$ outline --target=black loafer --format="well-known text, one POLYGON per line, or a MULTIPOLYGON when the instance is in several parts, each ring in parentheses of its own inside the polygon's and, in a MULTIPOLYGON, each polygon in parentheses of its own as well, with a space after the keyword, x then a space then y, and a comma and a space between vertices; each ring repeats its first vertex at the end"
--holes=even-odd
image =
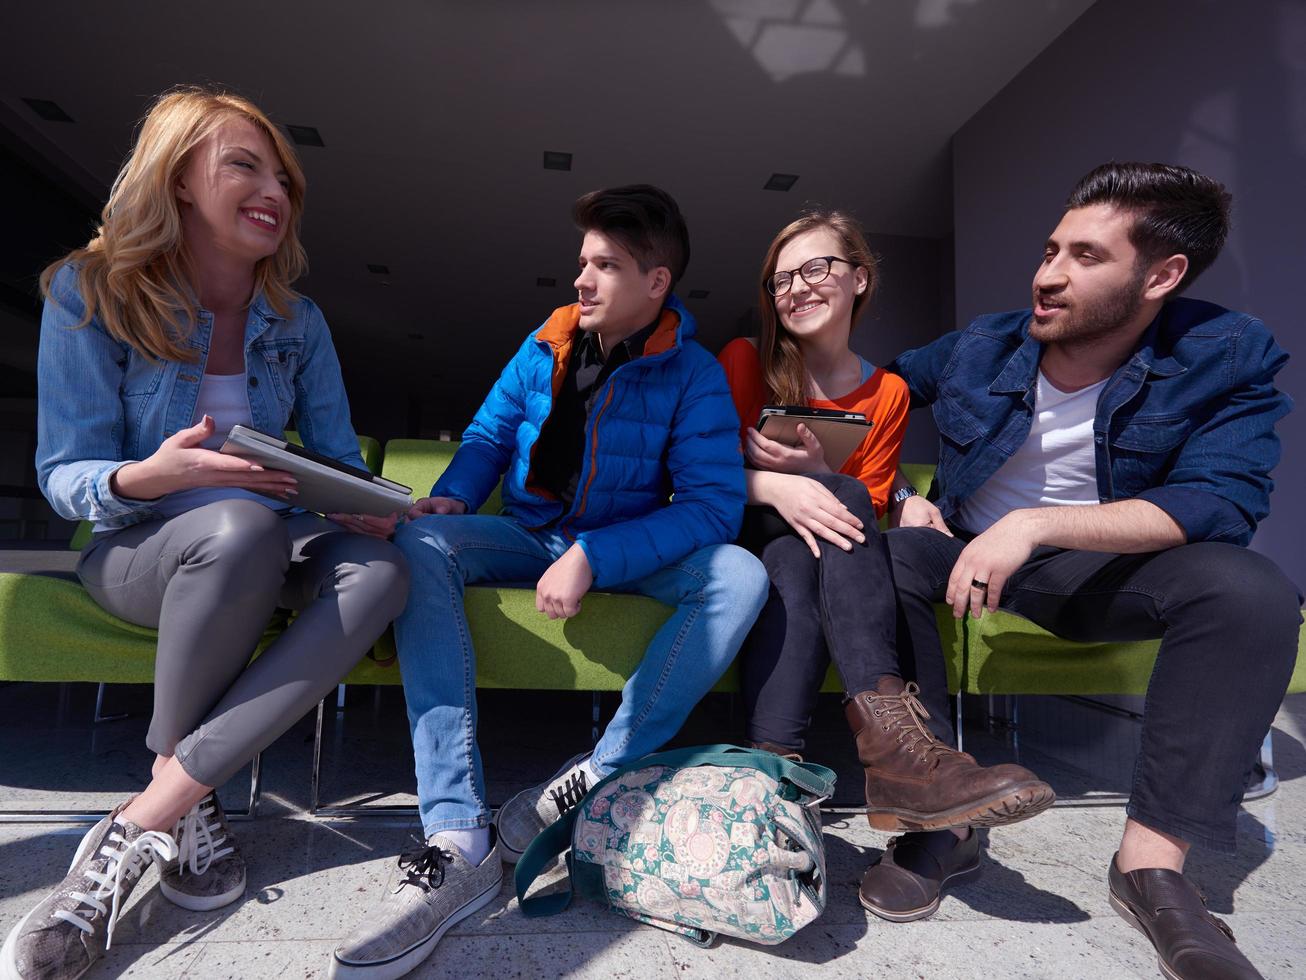
POLYGON ((1109 873, 1109 901, 1118 914, 1147 937, 1155 948, 1161 973, 1171 980, 1263 980, 1262 976, 1237 947, 1232 931, 1226 923, 1209 912, 1198 889, 1180 873, 1167 869, 1141 869, 1125 873, 1120 871, 1113 855, 1109 873))

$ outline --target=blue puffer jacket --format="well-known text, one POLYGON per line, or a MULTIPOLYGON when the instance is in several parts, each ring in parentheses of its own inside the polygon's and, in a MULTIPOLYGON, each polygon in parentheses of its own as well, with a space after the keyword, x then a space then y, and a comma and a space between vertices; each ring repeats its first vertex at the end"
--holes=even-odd
POLYGON ((722 368, 695 340, 693 316, 672 296, 640 357, 615 369, 599 391, 587 424, 586 444, 576 499, 565 514, 562 503, 533 482, 531 453, 565 376, 579 321, 579 305, 561 307, 527 339, 505 369, 464 434, 462 445, 430 493, 463 501, 471 513, 482 505, 502 476, 504 512, 532 528, 555 522, 564 535, 581 543, 599 588, 610 588, 637 580, 707 545, 732 541, 738 534, 746 498, 737 417, 722 368))

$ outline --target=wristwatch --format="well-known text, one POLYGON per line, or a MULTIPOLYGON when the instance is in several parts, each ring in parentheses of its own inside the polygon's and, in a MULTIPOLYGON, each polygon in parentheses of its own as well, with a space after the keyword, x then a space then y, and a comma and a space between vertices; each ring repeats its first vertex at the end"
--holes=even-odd
POLYGON ((896 506, 901 505, 906 499, 919 494, 915 487, 907 486, 896 491, 892 497, 892 503, 896 506))

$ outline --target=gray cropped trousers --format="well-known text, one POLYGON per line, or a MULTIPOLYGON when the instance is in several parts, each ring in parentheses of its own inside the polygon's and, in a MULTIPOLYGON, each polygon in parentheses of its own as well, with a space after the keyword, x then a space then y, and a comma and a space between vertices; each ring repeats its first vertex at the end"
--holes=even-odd
POLYGON ((170 518, 150 521, 96 536, 82 553, 77 570, 83 584, 98 603, 116 617, 159 630, 152 718, 146 741, 153 753, 175 757, 191 777, 205 786, 220 786, 321 700, 361 658, 405 605, 408 585, 407 560, 391 542, 350 532, 313 514, 284 515, 248 499, 230 499, 208 504, 170 518), (278 606, 299 613, 280 637, 251 663, 250 656, 278 606))

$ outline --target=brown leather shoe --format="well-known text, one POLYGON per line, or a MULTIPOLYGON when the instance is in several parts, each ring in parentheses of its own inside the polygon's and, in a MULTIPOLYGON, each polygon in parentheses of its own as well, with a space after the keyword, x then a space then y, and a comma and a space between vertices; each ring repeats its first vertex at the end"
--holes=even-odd
POLYGON ((939 907, 944 887, 955 879, 978 874, 980 866, 979 835, 973 829, 966 840, 959 840, 951 830, 923 833, 910 833, 892 838, 880 860, 868 868, 863 877, 859 891, 859 899, 862 906, 879 917, 894 922, 913 921, 930 917, 939 907))
POLYGON ((1158 954, 1158 964, 1163 975, 1171 980, 1263 980, 1262 976, 1237 947, 1232 931, 1226 923, 1209 912, 1198 889, 1180 873, 1167 869, 1141 869, 1125 873, 1120 871, 1113 856, 1108 877, 1110 905, 1128 922, 1148 938, 1158 954))
POLYGON ((750 741, 748 747, 769 752, 787 760, 798 762, 804 761, 802 755, 794 749, 769 742, 756 742, 750 741))
POLYGON ((1013 763, 981 768, 973 757, 937 741, 923 721, 930 716, 918 699, 919 687, 888 675, 880 680, 877 690, 855 694, 845 706, 846 717, 856 739, 859 758, 865 769, 865 788, 870 826, 884 831, 925 831, 970 826, 993 827, 1025 820, 1050 806, 1055 799, 1054 790, 1030 771, 1013 763))

